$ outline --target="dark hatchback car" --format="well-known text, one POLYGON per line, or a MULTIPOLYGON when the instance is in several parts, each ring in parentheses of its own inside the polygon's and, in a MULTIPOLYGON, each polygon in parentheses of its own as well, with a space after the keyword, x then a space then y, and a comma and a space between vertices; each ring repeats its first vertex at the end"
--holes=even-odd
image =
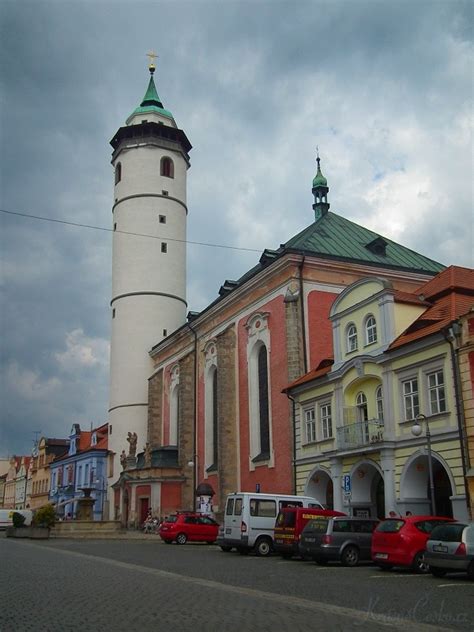
POLYGON ((339 561, 346 566, 356 566, 360 560, 371 560, 371 548, 372 534, 378 523, 378 519, 342 517, 337 516, 335 517, 320 517, 310 520, 306 525, 301 535, 299 547, 301 556, 310 557, 320 564, 325 564, 330 561, 339 561))

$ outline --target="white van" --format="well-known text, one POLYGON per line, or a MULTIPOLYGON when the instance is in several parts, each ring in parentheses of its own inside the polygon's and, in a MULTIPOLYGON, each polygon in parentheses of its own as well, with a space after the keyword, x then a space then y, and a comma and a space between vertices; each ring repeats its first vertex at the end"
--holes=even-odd
POLYGON ((281 509, 287 507, 310 507, 324 509, 324 507, 313 497, 288 495, 241 492, 236 492, 227 496, 224 519, 224 527, 217 541, 223 551, 229 551, 235 547, 241 554, 245 554, 252 550, 259 556, 267 556, 273 551, 273 537, 276 518, 281 509))
POLYGON ((13 513, 17 512, 26 517, 24 525, 27 526, 31 525, 33 513, 31 510, 0 509, 0 530, 6 529, 8 527, 13 525, 13 513))

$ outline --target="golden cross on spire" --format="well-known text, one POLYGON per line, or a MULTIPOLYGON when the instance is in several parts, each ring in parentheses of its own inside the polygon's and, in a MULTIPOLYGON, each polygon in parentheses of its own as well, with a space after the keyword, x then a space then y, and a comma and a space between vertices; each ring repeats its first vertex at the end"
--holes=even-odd
POLYGON ((149 68, 150 70, 155 69, 155 65, 154 60, 158 58, 154 51, 150 51, 150 52, 146 54, 150 61, 149 62, 149 68))

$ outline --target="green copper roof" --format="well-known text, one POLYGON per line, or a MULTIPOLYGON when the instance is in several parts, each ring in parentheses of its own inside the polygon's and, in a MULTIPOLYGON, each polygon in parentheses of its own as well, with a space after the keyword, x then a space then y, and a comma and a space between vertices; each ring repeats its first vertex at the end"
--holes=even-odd
POLYGON ((313 180, 313 188, 318 186, 322 186, 327 187, 327 180, 323 175, 320 169, 319 161, 318 159, 318 164, 317 173, 314 179, 313 180))
POLYGON ((327 213, 283 245, 284 250, 296 250, 312 255, 331 259, 406 270, 431 274, 440 272, 445 266, 413 251, 355 223, 331 212, 327 213))
POLYGON ((146 93, 139 107, 135 109, 131 116, 144 113, 155 112, 171 119, 174 119, 173 114, 164 108, 156 89, 153 77, 153 75, 151 75, 146 93))

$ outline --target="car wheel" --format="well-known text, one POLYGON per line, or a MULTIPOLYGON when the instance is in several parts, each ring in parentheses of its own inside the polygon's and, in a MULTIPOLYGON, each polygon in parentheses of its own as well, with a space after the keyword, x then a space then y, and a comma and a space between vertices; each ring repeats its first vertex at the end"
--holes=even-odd
POLYGON ((390 564, 378 564, 378 568, 382 571, 388 571, 392 569, 394 567, 390 564))
POLYGON ((223 552, 230 552, 232 549, 232 547, 227 545, 221 545, 220 547, 223 552))
POLYGON ((270 539, 266 538, 260 538, 257 542, 254 548, 255 552, 257 556, 265 557, 269 556, 272 551, 272 544, 270 539))
POLYGON ((430 570, 431 574, 435 577, 441 578, 445 576, 447 571, 444 569, 439 568, 431 566, 430 565, 430 570))
POLYGON ((471 561, 471 562, 468 567, 467 571, 467 575, 470 580, 474 580, 474 561, 471 561))
POLYGON ((348 545, 343 551, 341 555, 341 562, 344 566, 348 566, 352 567, 357 565, 359 560, 359 553, 358 549, 354 546, 348 545))
POLYGON ((428 573, 430 569, 428 564, 426 563, 424 553, 423 551, 419 551, 415 556, 412 563, 412 570, 417 573, 424 574, 428 573))
POLYGON ((181 533, 177 535, 176 540, 177 544, 182 545, 186 543, 188 538, 187 539, 187 535, 185 533, 181 533))

